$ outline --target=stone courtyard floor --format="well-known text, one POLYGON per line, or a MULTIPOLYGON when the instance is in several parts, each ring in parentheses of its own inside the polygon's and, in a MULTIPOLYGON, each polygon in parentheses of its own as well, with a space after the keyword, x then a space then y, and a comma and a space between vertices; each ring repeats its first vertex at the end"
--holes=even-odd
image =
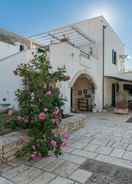
POLYGON ((58 158, 53 157, 47 158, 37 162, 29 162, 15 161, 10 165, 4 165, 0 166, 0 184, 132 184, 132 178, 131 174, 132 170, 132 123, 126 123, 127 119, 132 116, 132 114, 126 115, 118 115, 111 113, 87 113, 86 126, 78 131, 77 131, 71 135, 67 145, 64 150, 64 155, 58 158))

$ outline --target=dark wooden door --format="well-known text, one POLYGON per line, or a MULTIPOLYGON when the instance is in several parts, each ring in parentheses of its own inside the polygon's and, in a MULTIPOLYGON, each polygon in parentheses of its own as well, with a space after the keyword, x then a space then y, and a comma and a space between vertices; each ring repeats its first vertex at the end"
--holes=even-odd
POLYGON ((115 107, 116 103, 116 85, 114 84, 112 84, 112 106, 115 107))

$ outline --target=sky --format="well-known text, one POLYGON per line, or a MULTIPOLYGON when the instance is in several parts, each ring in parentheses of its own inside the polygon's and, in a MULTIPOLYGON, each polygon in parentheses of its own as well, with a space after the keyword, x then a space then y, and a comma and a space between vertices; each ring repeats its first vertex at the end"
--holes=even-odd
MULTIPOLYGON (((132 0, 0 0, 0 27, 8 30, 9 31, 15 32, 24 36, 28 36, 44 32, 50 30, 50 29, 80 21, 81 20, 89 18, 96 16, 103 15, 108 21, 112 26, 122 40, 126 47, 126 52, 129 56, 130 60, 132 55, 132 0)), ((129 65, 132 67, 132 64, 129 65)))

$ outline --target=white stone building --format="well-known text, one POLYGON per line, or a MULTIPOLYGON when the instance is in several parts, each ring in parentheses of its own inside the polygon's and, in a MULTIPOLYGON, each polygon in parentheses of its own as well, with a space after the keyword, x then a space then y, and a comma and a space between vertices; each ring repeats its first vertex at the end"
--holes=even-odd
POLYGON ((11 104, 11 106, 17 107, 17 103, 16 99, 15 94, 16 89, 21 86, 20 85, 21 83, 19 78, 15 76, 13 72, 20 63, 25 63, 29 61, 31 59, 32 55, 32 48, 33 50, 32 42, 26 38, 20 36, 14 33, 12 33, 2 29, 0 29, 0 104, 11 104))
POLYGON ((4 80, 0 79, 0 100, 5 96, 5 91, 9 91, 8 93, 9 99, 9 103, 14 103, 14 98, 13 94, 17 86, 17 81, 11 73, 13 68, 16 66, 16 63, 20 63, 24 60, 28 61, 31 56, 31 50, 35 47, 34 40, 40 45, 45 46, 49 48, 49 57, 51 64, 54 68, 61 67, 65 65, 67 72, 70 77, 70 80, 66 82, 60 84, 61 91, 66 99, 67 100, 64 109, 65 113, 83 111, 92 111, 93 109, 100 112, 104 107, 115 106, 118 92, 126 90, 132 93, 132 73, 125 70, 125 50, 124 45, 107 21, 102 17, 97 17, 91 19, 82 21, 74 24, 63 27, 44 33, 37 35, 32 38, 33 42, 29 41, 31 45, 29 49, 22 53, 21 59, 16 56, 16 58, 12 57, 12 62, 11 58, 4 61, 0 63, 0 76, 4 75, 5 79, 4 80), (28 51, 30 54, 25 55, 28 51))

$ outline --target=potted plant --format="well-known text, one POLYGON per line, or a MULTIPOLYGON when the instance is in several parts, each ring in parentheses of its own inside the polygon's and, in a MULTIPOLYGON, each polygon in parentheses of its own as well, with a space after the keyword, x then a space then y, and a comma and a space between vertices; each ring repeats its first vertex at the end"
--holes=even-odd
POLYGON ((115 113, 123 114, 127 114, 128 112, 128 93, 127 92, 123 92, 118 94, 117 99, 116 108, 114 110, 115 113))

